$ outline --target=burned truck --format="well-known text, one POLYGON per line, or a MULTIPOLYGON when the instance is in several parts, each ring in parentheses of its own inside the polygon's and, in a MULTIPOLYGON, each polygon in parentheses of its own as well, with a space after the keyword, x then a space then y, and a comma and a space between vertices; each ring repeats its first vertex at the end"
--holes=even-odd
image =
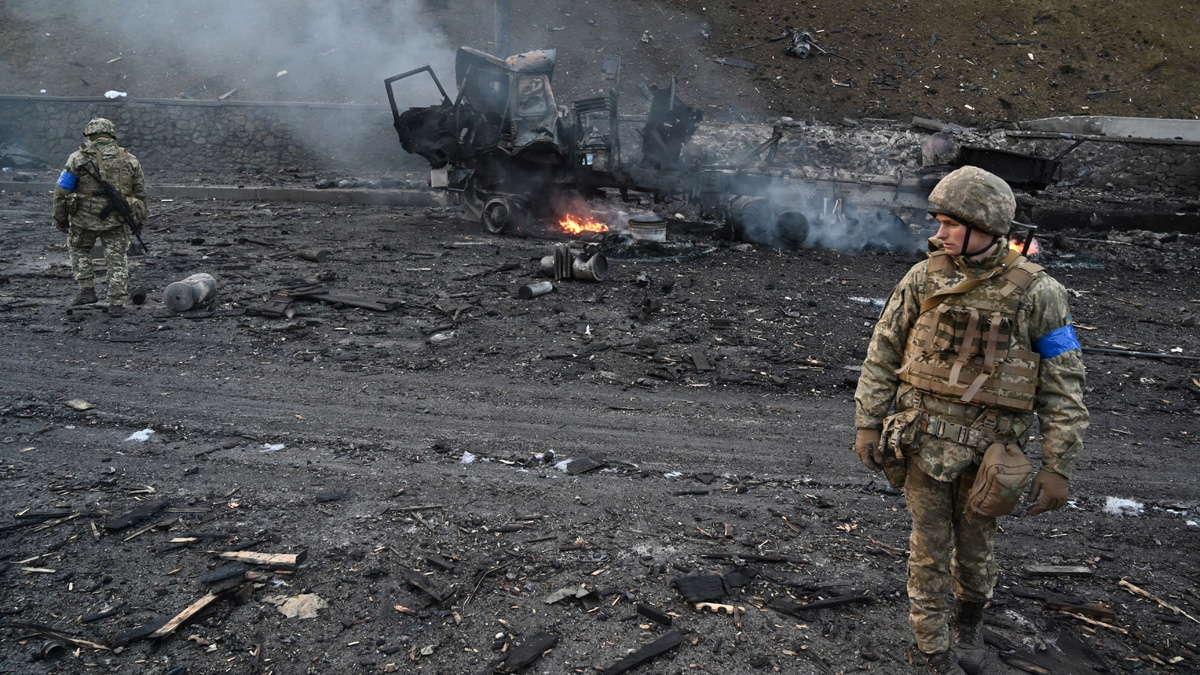
POLYGON ((654 200, 679 199, 699 206, 704 213, 726 221, 741 238, 784 248, 825 245, 820 233, 867 227, 881 231, 896 230, 900 239, 909 239, 907 228, 891 207, 924 208, 927 186, 863 183, 816 176, 775 163, 775 149, 789 130, 783 122, 757 150, 738 162, 681 161, 682 151, 701 123, 701 112, 680 100, 674 79, 665 87, 646 87, 651 100, 644 124, 637 130, 640 152, 636 159, 623 156, 619 115, 620 65, 616 70, 617 86, 606 95, 579 100, 566 107, 555 98, 552 86, 556 52, 552 49, 517 54, 504 59, 464 46, 457 53, 455 75, 458 90, 452 99, 429 65, 384 80, 395 127, 403 150, 424 157, 432 166, 430 186, 448 191, 493 234, 525 223, 558 221, 573 203, 613 190, 628 200, 635 193, 650 195, 654 200), (399 109, 395 89, 396 82, 427 73, 442 96, 440 104, 399 109))
MULTIPOLYGON (((460 88, 452 101, 429 65, 384 80, 402 149, 425 158, 432 166, 430 185, 457 195, 464 207, 494 233, 503 232, 516 222, 556 217, 563 203, 579 197, 587 198, 604 188, 656 190, 651 186, 643 186, 622 170, 616 93, 576 101, 569 108, 558 103, 551 86, 557 51, 552 49, 523 53, 504 59, 464 46, 457 53, 455 76, 460 88), (442 103, 400 111, 395 100, 394 82, 427 72, 443 95, 442 103)), ((650 134, 668 144, 669 133, 659 128, 650 134)))

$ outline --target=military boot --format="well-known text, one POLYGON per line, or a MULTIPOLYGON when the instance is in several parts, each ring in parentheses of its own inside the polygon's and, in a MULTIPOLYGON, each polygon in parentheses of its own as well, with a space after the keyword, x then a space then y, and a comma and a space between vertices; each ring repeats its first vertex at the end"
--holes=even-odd
POLYGON ((966 675, 965 671, 958 665, 953 654, 949 651, 943 651, 930 654, 923 654, 926 660, 927 672, 933 675, 966 675))
POLYGON ((74 306, 89 304, 95 304, 98 300, 94 288, 86 288, 80 289, 71 303, 74 306))
POLYGON ((963 671, 969 675, 978 675, 985 671, 987 651, 981 635, 981 628, 984 605, 982 602, 973 602, 957 601, 956 605, 953 626, 955 641, 953 651, 963 671))

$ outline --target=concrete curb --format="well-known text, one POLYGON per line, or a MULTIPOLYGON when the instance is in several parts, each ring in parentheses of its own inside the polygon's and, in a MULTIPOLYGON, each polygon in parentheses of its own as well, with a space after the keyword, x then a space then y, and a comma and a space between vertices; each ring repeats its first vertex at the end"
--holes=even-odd
MULTIPOLYGON (((334 203, 383 206, 442 206, 445 202, 440 196, 430 191, 414 190, 369 190, 217 186, 168 186, 150 186, 149 192, 151 199, 205 199, 334 203)), ((0 181, 0 191, 30 193, 53 192, 54 183, 0 181)))

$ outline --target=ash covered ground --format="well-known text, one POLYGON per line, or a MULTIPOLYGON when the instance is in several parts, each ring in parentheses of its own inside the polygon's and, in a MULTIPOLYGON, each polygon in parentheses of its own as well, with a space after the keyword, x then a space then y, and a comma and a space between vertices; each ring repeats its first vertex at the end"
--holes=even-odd
MULTIPOLYGON (((5 197, 2 425, 4 639, 0 668, 9 672, 273 672, 481 672, 543 631, 559 641, 529 672, 574 673, 613 666, 632 650, 678 630, 682 644, 638 672, 910 672, 904 589, 907 522, 902 496, 859 465, 851 448, 853 386, 879 302, 917 256, 781 250, 716 240, 701 227, 671 223, 669 239, 694 242, 704 255, 660 264, 613 259, 605 282, 562 281, 553 293, 520 301, 516 288, 538 280, 548 240, 487 234, 453 210, 177 201, 150 221, 151 256, 134 258, 133 279, 153 290, 202 269, 222 282, 217 306, 181 316, 167 311, 157 292, 125 318, 63 305, 73 291, 65 252, 45 222, 46 196, 5 197), (201 578, 223 564, 216 553, 240 550, 308 556, 295 571, 260 571, 242 605, 224 598, 173 634, 108 651, 82 647, 51 661, 35 661, 48 630, 114 647, 125 632, 179 614, 207 593, 201 578), (280 291, 311 283, 394 307, 389 312, 295 299, 291 318, 265 315, 280 291), (699 573, 724 577, 712 601, 737 608, 736 616, 695 609, 674 580, 699 573), (312 619, 287 618, 270 601, 312 594, 329 604, 312 619), (857 596, 857 603, 790 615, 770 607, 857 596), (161 511, 124 529, 105 529, 116 517, 164 499, 161 511), (551 593, 582 587, 597 594, 546 604, 551 593), (670 615, 670 628, 637 613, 638 602, 670 615), (295 255, 313 248, 332 253, 320 264, 295 255)), ((1124 580, 1196 617, 1196 511, 1197 362, 1090 353, 1088 403, 1095 418, 1069 507, 1046 516, 1006 518, 1000 546, 1001 581, 987 622, 995 646, 1119 671, 1188 672, 1195 668, 1197 624, 1120 585, 1124 580), (1049 602, 1098 603, 1096 625, 1051 609, 1049 602), (1082 565, 1088 577, 1038 577, 1035 565, 1082 565)), ((1090 347, 1196 356, 1197 258, 1191 238, 1061 233, 1046 240, 1040 260, 1071 289, 1081 336, 1090 347)))
MULTIPOLYGON (((605 282, 562 281, 553 293, 521 301, 516 289, 535 281, 555 239, 489 235, 453 207, 405 208, 179 200, 157 204, 145 236, 154 253, 133 258, 132 285, 150 289, 148 302, 116 320, 96 308, 66 308, 74 286, 46 194, 5 193, 0 202, 0 371, 0 673, 488 673, 555 643, 526 673, 591 673, 614 667, 640 647, 674 645, 638 673, 913 673, 904 584, 908 522, 902 496, 860 465, 852 450, 852 390, 880 301, 919 254, 786 251, 725 241, 704 221, 670 220, 668 238, 693 245, 688 255, 652 263, 612 249, 605 282), (221 552, 305 554, 297 570, 253 567, 242 593, 203 604, 221 552), (217 304, 183 316, 166 311, 160 296, 166 284, 203 270, 221 281, 217 304), (387 311, 293 297, 288 314, 277 314, 289 290, 320 285, 347 300, 380 303, 387 311), (711 577, 708 609, 686 600, 687 577, 711 577), (191 608, 190 621, 158 637, 136 637, 191 608), (318 610, 312 619, 282 614, 285 600, 318 610), (121 528, 120 517, 147 506, 153 515, 121 528), (823 610, 793 606, 840 599, 823 610), (323 263, 296 254, 328 250, 323 263)), ((1199 257, 1191 235, 1066 232, 1045 233, 1039 261, 1069 288, 1087 362, 1093 424, 1068 507, 1044 516, 1006 518, 998 545, 1001 579, 986 623, 995 673, 1016 673, 1022 661, 1050 672, 1195 672, 1198 651, 1196 421, 1200 410, 1199 257), (1086 573, 1044 576, 1036 566, 1083 566, 1086 573)), ((905 81, 969 64, 1046 94, 1009 98, 1012 118, 1043 116, 1089 104, 1095 113, 1189 116, 1188 79, 1164 76, 1193 66, 1186 43, 1166 36, 1196 20, 1187 6, 1141 19, 1162 24, 1153 38, 1126 3, 1081 10, 944 11, 935 26, 921 8, 843 3, 838 10, 788 3, 719 7, 616 4, 596 17, 542 7, 536 35, 514 27, 514 50, 559 45, 566 60, 555 86, 597 69, 601 48, 661 49, 645 76, 657 84, 695 54, 697 102, 724 111, 722 92, 746 104, 748 114, 931 115, 968 123, 1010 114, 957 75, 916 91, 905 81), (751 75, 706 58, 804 22, 864 67, 856 76, 841 59, 782 60, 751 75), (979 22, 1001 36, 1073 42, 1030 66, 980 30, 979 22), (1142 96, 1087 95, 1132 64, 1130 78, 1102 88, 1149 91, 1168 103, 1155 107, 1142 96), (869 87, 877 66, 905 60, 901 85, 869 87), (703 11, 709 37, 661 32, 703 11), (938 43, 954 50, 908 76, 938 43), (757 99, 752 88, 780 87, 779 99, 757 99), (1137 61, 1160 47, 1165 65, 1137 61), (1090 56, 1102 34, 1109 57, 1090 56), (562 45, 597 49, 592 59, 562 45)), ((250 98, 285 98, 302 69, 253 58, 201 76, 197 59, 153 59, 164 68, 95 78, 98 67, 129 67, 156 42, 127 47, 115 18, 5 2, 7 46, 2 77, 13 94, 55 77, 66 95, 112 86, 137 96, 241 92, 250 98), (81 66, 41 57, 40 44, 67 36, 61 51, 81 66)), ((412 4, 454 43, 481 45, 489 21, 467 21, 454 3, 412 4)), ((176 167, 146 167, 150 182, 192 181, 176 167)), ((344 57, 314 37, 306 59, 344 57)), ((204 180, 244 182, 213 167, 204 180)), ((274 180, 304 182, 280 168, 274 180)), ((384 76, 410 67, 383 63, 384 76)))

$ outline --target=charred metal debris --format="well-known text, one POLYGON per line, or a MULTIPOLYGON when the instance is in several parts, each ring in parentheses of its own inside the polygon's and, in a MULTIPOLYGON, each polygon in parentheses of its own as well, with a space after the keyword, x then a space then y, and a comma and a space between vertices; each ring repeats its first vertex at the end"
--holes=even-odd
POLYGON ((680 100, 675 76, 666 87, 647 87, 651 104, 638 134, 639 157, 630 157, 621 139, 619 105, 620 63, 614 66, 616 85, 608 94, 561 105, 551 90, 556 50, 540 50, 502 58, 462 46, 456 58, 457 94, 452 98, 429 65, 385 79, 394 125, 403 149, 426 159, 431 166, 430 187, 446 191, 493 234, 523 228, 531 224, 561 221, 572 213, 575 205, 614 189, 628 202, 636 192, 658 203, 671 199, 698 206, 704 215, 725 221, 741 239, 788 248, 823 245, 818 233, 827 227, 854 228, 864 221, 873 231, 882 225, 908 236, 908 229, 896 212, 924 212, 928 188, 916 179, 893 178, 881 184, 846 181, 836 175, 816 176, 775 162, 777 146, 787 133, 802 126, 784 118, 769 137, 742 161, 705 163, 683 159, 683 149, 702 121, 702 112, 680 100), (440 104, 400 109, 395 90, 397 81, 427 73, 443 96, 440 104))

